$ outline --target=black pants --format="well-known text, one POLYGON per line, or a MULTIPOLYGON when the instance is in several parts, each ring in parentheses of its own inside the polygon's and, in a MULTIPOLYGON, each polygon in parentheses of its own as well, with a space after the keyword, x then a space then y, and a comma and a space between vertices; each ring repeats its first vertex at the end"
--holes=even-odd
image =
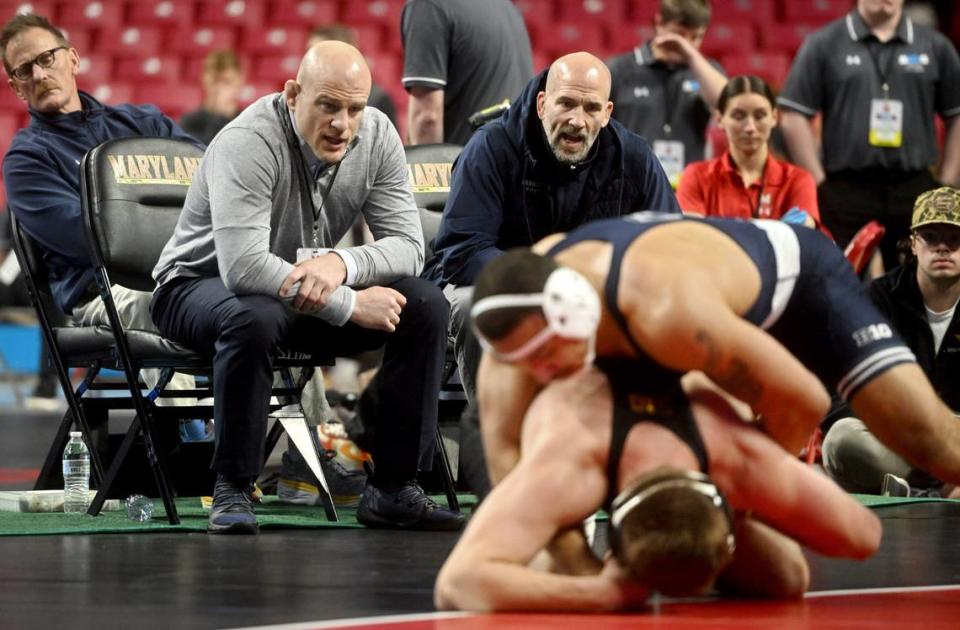
POLYGON ((350 323, 338 328, 313 317, 297 314, 272 297, 264 295, 236 295, 228 291, 219 277, 175 281, 156 289, 150 311, 160 333, 212 357, 216 431, 216 448, 212 468, 218 473, 235 478, 255 477, 263 466, 269 400, 272 384, 272 358, 280 348, 344 356, 385 346, 383 366, 360 400, 361 419, 375 428, 373 451, 376 473, 372 482, 382 486, 413 480, 422 461, 427 469, 432 459, 437 420, 437 402, 445 353, 449 306, 438 287, 419 278, 404 278, 389 286, 407 297, 398 327, 393 333, 366 329, 350 323))
POLYGON ((818 205, 824 225, 830 230, 840 247, 845 247, 861 227, 872 220, 877 220, 887 229, 880 246, 885 269, 889 271, 898 264, 897 243, 908 235, 914 202, 921 193, 939 186, 928 170, 908 173, 879 171, 861 172, 846 171, 829 174, 818 190, 818 205))

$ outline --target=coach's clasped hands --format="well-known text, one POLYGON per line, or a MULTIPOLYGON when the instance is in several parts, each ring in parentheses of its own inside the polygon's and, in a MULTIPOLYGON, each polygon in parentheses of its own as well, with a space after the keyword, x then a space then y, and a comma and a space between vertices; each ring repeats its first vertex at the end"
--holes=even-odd
POLYGON ((300 286, 291 307, 298 312, 305 313, 311 313, 325 306, 330 294, 343 284, 346 277, 346 266, 341 257, 334 252, 329 253, 297 263, 294 269, 285 279, 280 289, 280 296, 287 296, 298 282, 300 286))

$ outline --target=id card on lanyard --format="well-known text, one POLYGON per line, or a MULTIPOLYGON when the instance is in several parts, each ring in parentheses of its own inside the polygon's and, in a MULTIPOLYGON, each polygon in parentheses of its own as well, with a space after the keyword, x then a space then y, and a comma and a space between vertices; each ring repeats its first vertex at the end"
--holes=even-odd
POLYGON ((892 50, 886 66, 882 67, 875 46, 878 42, 868 42, 867 46, 875 70, 880 80, 883 93, 882 98, 871 98, 868 141, 871 146, 890 148, 900 148, 903 144, 903 123, 904 105, 902 100, 890 98, 889 75, 893 60, 896 55, 896 50, 892 50))
POLYGON ((671 139, 672 129, 672 122, 674 118, 674 100, 671 91, 673 87, 669 79, 663 85, 663 103, 665 115, 665 121, 663 127, 664 138, 653 140, 653 150, 673 189, 677 189, 685 163, 685 146, 681 141, 671 139))

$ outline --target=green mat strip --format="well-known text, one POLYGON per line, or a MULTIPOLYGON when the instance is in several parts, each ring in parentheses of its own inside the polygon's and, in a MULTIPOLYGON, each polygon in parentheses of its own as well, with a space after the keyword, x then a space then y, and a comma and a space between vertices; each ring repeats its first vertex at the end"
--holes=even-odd
POLYGON ((960 500, 940 498, 916 497, 895 497, 859 494, 852 495, 862 504, 871 508, 877 508, 897 506, 920 503, 928 503, 932 502, 958 504, 960 500))
MULTIPOLYGON (((164 518, 162 504, 158 499, 154 503, 154 519, 145 523, 138 523, 128 519, 124 511, 103 513, 100 517, 58 513, 22 513, 0 512, 0 536, 157 532, 206 532, 208 512, 202 508, 198 498, 178 498, 176 502, 181 521, 180 525, 169 525, 164 518)), ((322 508, 279 504, 276 497, 268 496, 256 510, 260 529, 346 529, 363 527, 357 522, 354 508, 338 508, 338 522, 327 521, 322 508)), ((855 494, 855 498, 862 504, 871 508, 879 508, 919 503, 940 502, 960 504, 958 500, 927 498, 889 497, 855 494)), ((461 509, 468 514, 476 507, 476 497, 471 494, 459 494, 461 509)), ((445 496, 433 496, 438 503, 446 505, 445 496)), ((600 512, 597 520, 607 520, 607 514, 600 512)))
MULTIPOLYGON (((176 503, 181 521, 180 525, 170 525, 166 520, 161 500, 154 500, 154 517, 151 521, 140 523, 128 519, 125 511, 105 512, 95 518, 84 514, 0 512, 0 536, 160 532, 205 532, 209 512, 201 507, 199 498, 177 498, 176 503)), ((262 504, 256 507, 257 519, 261 529, 338 529, 363 528, 356 520, 355 508, 337 508, 339 522, 327 521, 323 508, 280 504, 274 496, 266 496, 262 504)), ((459 494, 462 512, 469 513, 476 504, 476 497, 471 494, 459 494)), ((432 496, 434 500, 443 505, 447 504, 444 496, 432 496)))

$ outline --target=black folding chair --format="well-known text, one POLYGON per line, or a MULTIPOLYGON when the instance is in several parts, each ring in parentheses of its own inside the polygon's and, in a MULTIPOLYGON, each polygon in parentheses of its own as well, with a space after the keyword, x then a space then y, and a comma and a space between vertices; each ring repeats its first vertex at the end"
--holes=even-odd
MULTIPOLYGON (((53 325, 58 319, 48 282, 48 275, 41 251, 35 242, 23 229, 15 215, 11 212, 12 240, 31 302, 37 314, 39 325, 67 403, 67 408, 43 464, 35 486, 38 490, 62 487, 61 457, 72 427, 75 423, 90 441, 93 437, 93 426, 87 415, 102 415, 110 407, 122 406, 123 400, 111 398, 94 398, 89 395, 96 390, 116 389, 117 383, 104 383, 99 377, 103 368, 117 368, 117 363, 113 348, 113 336, 107 327, 70 327, 53 325), (74 387, 69 375, 70 368, 85 368, 87 374, 78 386, 74 387)), ((91 472, 94 483, 99 486, 103 478, 103 467, 100 455, 102 449, 90 443, 91 472)))
MULTIPOLYGON (((164 246, 174 231, 194 172, 200 163, 202 151, 190 143, 166 138, 137 138, 111 140, 89 151, 80 164, 84 218, 93 256, 96 282, 108 316, 114 354, 125 377, 136 416, 109 468, 88 513, 98 514, 135 440, 142 437, 150 465, 170 523, 179 522, 163 450, 159 445, 156 420, 210 417, 211 407, 158 406, 154 400, 159 396, 210 396, 209 388, 173 392, 164 389, 174 371, 208 374, 212 372, 211 359, 153 332, 128 329, 122 325, 110 288, 114 284, 142 291, 153 291, 152 271, 164 246), (138 377, 143 368, 162 368, 163 376, 153 391, 144 396, 138 377)), ((283 375, 284 387, 274 388, 272 393, 279 401, 271 410, 299 401, 299 395, 317 365, 332 365, 332 357, 290 353, 276 357, 273 367, 283 375), (301 368, 299 379, 295 383, 290 368, 301 368)), ((333 502, 321 483, 320 491, 328 519, 338 520, 333 502)), ((270 453, 283 431, 278 421, 268 435, 266 454, 270 453)), ((320 455, 316 435, 312 432, 314 450, 320 455)))
MULTIPOLYGON (((453 164, 462 149, 460 145, 446 144, 427 144, 404 147, 414 197, 419 209, 427 259, 433 256, 432 242, 438 231, 443 209, 450 190, 450 181, 453 164)), ((466 397, 459 379, 456 360, 452 345, 448 344, 442 376, 438 405, 443 412, 442 417, 458 418, 466 405, 466 397)), ((438 424, 436 460, 450 505, 455 509, 459 509, 450 461, 438 424)))

